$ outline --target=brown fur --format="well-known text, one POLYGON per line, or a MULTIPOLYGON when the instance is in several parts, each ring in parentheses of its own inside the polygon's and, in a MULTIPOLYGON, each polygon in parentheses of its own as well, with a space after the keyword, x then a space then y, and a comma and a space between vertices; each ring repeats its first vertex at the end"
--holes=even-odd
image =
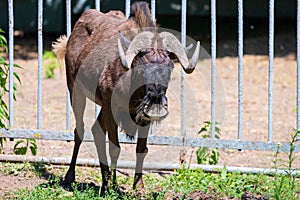
POLYGON ((131 10, 130 17, 134 17, 134 18, 136 22, 140 28, 147 27, 155 27, 156 25, 154 21, 152 19, 152 15, 149 9, 148 8, 147 3, 143 2, 138 2, 134 4, 133 4, 131 8, 131 10))
POLYGON ((65 59, 66 50, 67 46, 67 37, 64 35, 60 36, 57 40, 57 41, 52 44, 53 49, 52 49, 55 54, 56 55, 58 60, 61 61, 65 59))
MULTIPOLYGON (((107 48, 107 40, 117 36, 119 32, 125 33, 131 29, 137 29, 143 27, 148 27, 155 26, 155 24, 152 20, 151 14, 147 4, 143 2, 138 2, 132 6, 131 17, 127 20, 122 12, 118 11, 111 11, 104 14, 95 10, 89 10, 84 13, 77 22, 68 41, 68 44, 66 54, 67 76, 68 85, 72 85, 79 69, 81 66, 83 61, 92 50, 98 46, 103 46, 103 50, 113 48, 107 48)), ((118 79, 123 73, 123 72, 119 59, 114 61, 113 68, 109 66, 102 66, 104 75, 106 74, 111 75, 117 75, 112 79, 108 80, 107 76, 100 78, 103 82, 101 90, 105 91, 113 89, 118 79), (116 71, 112 73, 109 71, 116 71)), ((103 53, 107 56, 115 54, 111 52, 103 53)), ((105 60, 109 60, 106 56, 105 60)), ((101 105, 101 102, 96 102, 101 105)), ((111 45, 117 45, 116 44, 109 44, 111 45)))
MULTIPOLYGON (((68 40, 65 38, 54 44, 54 51, 59 52, 66 52, 65 59, 67 79, 67 84, 70 92, 71 102, 76 119, 75 138, 75 142, 71 164, 65 178, 64 184, 68 185, 74 181, 75 177, 75 168, 77 156, 82 140, 84 132, 83 114, 86 98, 87 97, 102 106, 99 116, 92 129, 98 153, 102 175, 102 183, 101 194, 106 191, 110 174, 108 167, 105 150, 105 134, 107 130, 110 141, 110 153, 112 166, 115 166, 119 155, 120 149, 117 132, 117 125, 112 115, 111 106, 111 98, 113 90, 117 90, 121 94, 129 94, 130 82, 130 75, 124 76, 122 65, 118 55, 116 42, 119 32, 126 33, 134 28, 135 33, 144 27, 155 27, 155 23, 152 19, 148 4, 143 2, 137 2, 132 6, 130 18, 127 20, 123 13, 119 11, 111 11, 105 14, 94 10, 89 10, 85 11, 76 23, 72 32, 68 40), (97 82, 96 88, 90 88, 89 83, 97 82), (84 78, 84 82, 77 81, 78 76, 84 78), (124 79, 120 79, 123 75, 124 79), (119 82, 118 87, 115 86, 119 82)), ((139 137, 137 143, 137 164, 134 182, 134 188, 138 185, 143 185, 142 180, 142 164, 145 156, 148 151, 146 145, 149 126, 139 128, 139 137)), ((126 127, 127 121, 123 121, 122 124, 125 131, 132 131, 131 124, 126 127)), ((160 60, 166 57, 163 53, 153 59, 160 60)), ((120 98, 118 104, 122 105, 122 98, 120 98)), ((126 109, 128 109, 128 104, 124 103, 126 109)), ((115 184, 115 177, 111 183, 115 184)), ((113 168, 113 177, 116 172, 113 168)), ((57 57, 62 58, 61 54, 57 57)), ((130 111, 135 109, 129 108, 130 111)), ((121 116, 123 111, 120 111, 121 116)))
POLYGON ((128 20, 121 11, 111 11, 107 13, 102 13, 95 10, 87 10, 77 21, 69 38, 61 38, 53 46, 58 58, 65 58, 67 83, 70 94, 70 98, 76 122, 76 127, 74 131, 75 143, 71 163, 63 184, 69 186, 75 179, 75 169, 76 161, 85 130, 83 116, 87 97, 101 106, 101 110, 93 126, 92 131, 98 154, 102 176, 101 194, 104 194, 109 184, 116 187, 116 166, 120 151, 118 135, 118 127, 122 128, 130 137, 138 133, 136 152, 136 166, 133 187, 143 186, 142 175, 143 162, 148 151, 147 146, 147 138, 151 121, 160 121, 168 115, 168 106, 166 94, 167 89, 173 67, 173 58, 178 59, 186 73, 191 73, 194 69, 198 60, 200 45, 198 41, 194 54, 189 62, 184 49, 177 38, 169 32, 156 33, 156 24, 152 17, 147 3, 137 2, 132 5, 130 16, 128 20), (112 175, 109 169, 106 153, 106 134, 108 134, 109 142, 109 152, 111 161, 112 175), (131 43, 119 33, 123 34, 130 39, 134 39, 131 43), (121 40, 127 50, 125 55, 121 40))

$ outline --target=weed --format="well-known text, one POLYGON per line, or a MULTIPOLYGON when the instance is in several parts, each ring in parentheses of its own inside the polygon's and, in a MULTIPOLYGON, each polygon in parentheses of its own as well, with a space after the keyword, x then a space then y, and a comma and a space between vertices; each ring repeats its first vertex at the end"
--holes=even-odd
POLYGON ((28 151, 29 148, 31 152, 31 154, 35 156, 37 153, 37 144, 35 139, 30 138, 28 139, 22 140, 18 140, 14 146, 14 153, 17 155, 26 155, 28 151))
POLYGON ((54 70, 58 68, 59 68, 55 54, 51 51, 44 51, 43 53, 44 69, 44 74, 45 78, 55 78, 55 75, 54 70))
MULTIPOLYGON (((4 34, 4 30, 0 29, 0 128, 8 128, 5 122, 9 120, 8 108, 6 103, 4 100, 4 95, 9 93, 9 89, 7 87, 7 83, 9 76, 9 65, 6 61, 2 56, 1 53, 3 52, 7 52, 8 48, 7 47, 7 41, 3 34, 4 34)), ((16 83, 13 83, 13 99, 16 100, 16 95, 17 87, 16 83)), ((5 141, 5 138, 0 138, 0 153, 2 153, 3 149, 3 145, 5 141)), ((13 74, 14 78, 19 82, 17 83, 21 83, 21 81, 19 75, 15 72, 13 74)), ((15 68, 21 68, 19 65, 15 64, 14 65, 15 68)))
POLYGON ((24 177, 34 177, 37 175, 37 171, 34 166, 36 166, 27 162, 23 162, 25 163, 14 163, 16 164, 8 163, 1 163, 1 168, 0 173, 4 174, 5 175, 10 175, 24 177))
MULTIPOLYGON (((218 163, 219 155, 219 151, 217 148, 199 147, 197 151, 196 150, 196 155, 198 164, 206 164, 215 165, 218 163)), ((198 133, 199 134, 201 134, 202 138, 209 138, 211 134, 211 122, 207 121, 205 121, 203 126, 198 133), (202 134, 203 132, 205 134, 202 134)), ((215 138, 218 139, 220 138, 221 131, 216 125, 215 127, 215 138)), ((218 123, 215 124, 218 125, 218 123)))
POLYGON ((298 193, 300 193, 300 186, 299 181, 296 180, 296 175, 292 166, 295 159, 294 153, 295 147, 296 138, 299 131, 295 131, 291 136, 291 140, 289 143, 289 150, 286 154, 288 160, 288 164, 287 165, 283 164, 283 160, 278 158, 279 157, 281 146, 279 143, 277 149, 274 155, 273 166, 275 170, 274 181, 272 182, 273 186, 273 193, 272 197, 277 200, 284 199, 298 199, 297 194, 298 193), (287 169, 285 174, 278 174, 278 170, 281 166, 287 169))

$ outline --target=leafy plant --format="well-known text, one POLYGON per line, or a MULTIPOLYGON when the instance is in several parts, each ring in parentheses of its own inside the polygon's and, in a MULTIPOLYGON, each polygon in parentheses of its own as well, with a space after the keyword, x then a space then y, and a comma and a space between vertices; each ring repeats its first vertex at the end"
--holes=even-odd
POLYGON ((44 70, 45 75, 44 73, 45 78, 55 78, 55 75, 54 70, 58 68, 59 68, 55 54, 51 51, 45 51, 43 52, 44 68, 45 72, 44 70))
POLYGON ((294 151, 296 147, 295 145, 297 136, 299 134, 299 130, 296 130, 291 136, 291 140, 289 143, 289 150, 286 154, 288 161, 288 165, 282 163, 285 162, 281 159, 279 157, 281 146, 282 145, 278 144, 277 149, 277 150, 274 155, 274 159, 273 161, 275 172, 273 184, 273 198, 277 200, 282 199, 298 199, 296 195, 299 193, 300 189, 298 188, 297 190, 297 185, 296 176, 298 175, 294 174, 294 170, 295 171, 292 166, 294 161, 296 157, 294 155, 294 151), (278 167, 279 169, 281 165, 282 166, 287 169, 286 174, 282 175, 278 174, 278 167))
MULTIPOLYGON (((9 75, 9 65, 2 56, 1 54, 0 55, 0 128, 7 128, 6 121, 9 120, 8 108, 6 103, 4 100, 4 95, 8 93, 9 93, 9 89, 7 87, 7 83, 9 75)), ((1 53, 5 52, 7 52, 8 48, 7 47, 7 41, 3 34, 4 34, 4 30, 0 29, 0 52, 1 53)), ((17 87, 15 82, 13 85, 13 97, 15 101, 16 99, 16 95, 17 87)), ((3 149, 3 143, 5 142, 5 138, 0 138, 0 153, 2 153, 3 149)), ((14 76, 19 83, 21 83, 21 82, 20 78, 16 72, 14 72, 14 76)), ((15 64, 14 65, 15 68, 21 68, 19 65, 15 64)))
POLYGON ((0 27, 0 46, 2 49, 3 47, 5 51, 9 50, 7 48, 7 41, 4 35, 3 36, 4 32, 0 27))
POLYGON ((14 146, 14 153, 18 155, 26 155, 28 151, 29 148, 31 152, 31 154, 35 156, 37 153, 37 144, 35 139, 29 138, 30 139, 22 140, 18 140, 14 146))
MULTIPOLYGON (((199 147, 197 151, 196 150, 196 155, 198 164, 205 164, 216 165, 218 162, 219 156, 219 152, 218 148, 199 147)), ((212 129, 210 121, 204 121, 204 125, 200 130, 198 133, 198 134, 202 134, 201 137, 204 138, 209 138, 211 134, 211 129, 212 129)), ((221 130, 217 127, 218 123, 216 123, 214 134, 215 139, 219 139, 221 130)))

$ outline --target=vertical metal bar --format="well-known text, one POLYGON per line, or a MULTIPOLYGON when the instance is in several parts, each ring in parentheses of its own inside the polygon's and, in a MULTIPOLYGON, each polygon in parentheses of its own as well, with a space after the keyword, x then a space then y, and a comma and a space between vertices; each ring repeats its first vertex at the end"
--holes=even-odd
POLYGON ((100 11, 100 0, 95 0, 95 9, 98 11, 100 11))
MULTIPOLYGON (((297 0, 297 96, 296 109, 297 111, 296 115, 297 119, 296 118, 297 124, 296 123, 297 131, 299 131, 300 127, 300 0, 297 0)), ((297 141, 300 141, 300 135, 299 132, 296 138, 297 141)))
POLYGON ((125 3, 125 12, 126 18, 129 18, 130 14, 130 2, 131 4, 130 0, 126 0, 125 3))
MULTIPOLYGON (((180 97, 181 103, 181 136, 185 136, 185 93, 184 95, 185 89, 185 73, 182 68, 181 71, 181 93, 180 97)), ((187 2, 186 0, 182 0, 181 11, 181 42, 183 47, 187 46, 186 45, 186 22, 187 6, 187 2)))
POLYGON ((238 0, 238 139, 242 139, 242 126, 243 112, 242 107, 243 109, 242 102, 242 92, 243 92, 242 88, 243 64, 243 0, 238 0))
POLYGON ((156 4, 156 1, 155 0, 151 0, 151 6, 152 20, 155 21, 156 15, 156 6, 155 8, 156 4))
POLYGON ((216 75, 216 0, 211 0, 211 137, 214 138, 215 136, 215 114, 216 110, 215 106, 216 104, 215 95, 216 75))
MULTIPOLYGON (((95 105, 95 118, 96 120, 100 112, 100 106, 96 104, 95 105)), ((98 11, 100 11, 100 0, 95 0, 95 9, 98 11)))
MULTIPOLYGON (((155 0, 151 0, 151 9, 152 19, 155 23, 156 14, 156 12, 155 8, 156 2, 155 0)), ((150 135, 156 134, 155 133, 155 127, 154 123, 151 123, 150 128, 150 135)))
POLYGON ((38 92, 37 119, 37 129, 41 129, 42 125, 42 68, 43 70, 42 62, 43 44, 42 28, 43 24, 43 0, 39 0, 38 3, 38 92))
POLYGON ((274 0, 270 0, 269 5, 269 61, 268 88, 268 142, 271 142, 272 140, 272 104, 273 98, 272 100, 273 94, 272 95, 273 89, 273 69, 274 49, 274 0))
POLYGON ((14 123, 14 100, 13 96, 14 92, 13 88, 14 80, 14 75, 13 77, 14 69, 14 26, 14 21, 13 4, 13 0, 8 0, 8 5, 9 23, 9 47, 8 51, 9 55, 9 118, 9 124, 10 128, 13 127, 14 123))
MULTIPOLYGON (((69 37, 71 33, 71 0, 66 0, 66 29, 67 37, 69 37)), ((66 129, 69 130, 70 130, 71 127, 70 122, 70 94, 68 89, 66 89, 66 129)))
POLYGON ((96 120, 100 112, 100 106, 96 104, 95 105, 95 118, 96 120))

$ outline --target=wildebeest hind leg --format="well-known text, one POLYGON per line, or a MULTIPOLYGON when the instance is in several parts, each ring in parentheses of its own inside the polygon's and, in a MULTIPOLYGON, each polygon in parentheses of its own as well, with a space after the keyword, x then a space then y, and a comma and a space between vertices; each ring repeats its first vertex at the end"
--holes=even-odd
POLYGON ((83 116, 86 103, 86 98, 84 94, 75 86, 71 94, 70 93, 71 97, 72 101, 71 101, 74 114, 76 122, 76 127, 74 131, 74 140, 75 142, 71 161, 70 166, 65 176, 64 181, 63 183, 64 187, 70 187, 71 183, 75 181, 75 167, 78 154, 80 146, 82 142, 84 134, 84 127, 83 116))
POLYGON ((112 175, 111 184, 114 188, 114 189, 118 190, 116 178, 116 169, 117 163, 120 153, 121 148, 120 147, 118 137, 117 129, 117 125, 114 120, 112 115, 111 114, 109 118, 107 115, 106 121, 108 124, 108 128, 109 146, 109 152, 111 160, 111 167, 112 175))
POLYGON ((97 119, 94 124, 92 128, 92 132, 94 137, 94 141, 96 146, 98 157, 101 169, 102 177, 102 185, 101 189, 100 194, 102 197, 104 195, 107 189, 109 178, 110 180, 110 173, 107 160, 106 149, 106 132, 107 130, 104 121, 105 116, 103 114, 103 108, 102 108, 99 114, 97 119))

